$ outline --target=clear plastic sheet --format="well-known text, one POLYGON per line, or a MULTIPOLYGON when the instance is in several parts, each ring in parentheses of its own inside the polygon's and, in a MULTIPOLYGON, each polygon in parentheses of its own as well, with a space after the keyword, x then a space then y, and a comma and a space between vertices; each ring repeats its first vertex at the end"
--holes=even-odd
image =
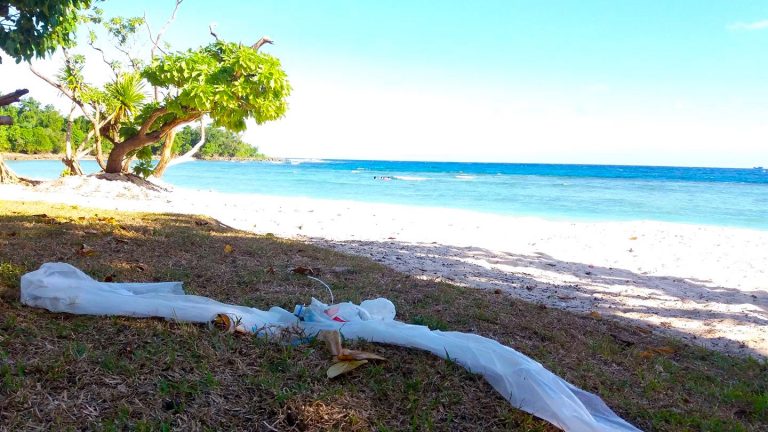
POLYGON ((218 314, 225 314, 233 318, 247 331, 268 336, 288 327, 299 326, 310 336, 321 330, 339 330, 344 337, 420 349, 455 362, 475 373, 482 375, 495 389, 515 407, 546 420, 567 431, 638 431, 634 427, 619 417, 597 396, 576 387, 550 372, 537 362, 522 354, 491 339, 468 333, 433 331, 424 326, 411 325, 393 320, 396 308, 388 299, 367 300, 358 306, 351 303, 326 305, 313 298, 309 306, 298 305, 295 314, 275 306, 268 311, 247 307, 226 304, 204 297, 184 294, 181 282, 147 283, 109 283, 95 281, 77 268, 65 263, 46 263, 39 270, 23 275, 21 281, 21 299, 24 304, 57 312, 93 315, 115 315, 135 317, 157 317, 192 322, 211 322, 218 314))

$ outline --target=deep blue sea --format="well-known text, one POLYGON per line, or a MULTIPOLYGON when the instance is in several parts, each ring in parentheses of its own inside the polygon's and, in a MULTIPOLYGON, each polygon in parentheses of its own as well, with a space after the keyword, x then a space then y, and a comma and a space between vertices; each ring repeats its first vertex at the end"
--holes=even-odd
MULTIPOLYGON (((253 193, 284 196, 296 196, 465 209, 507 215, 532 216, 554 219, 602 221, 631 220, 653 220, 753 228, 768 230, 768 168, 745 169, 584 165, 516 164, 335 160, 290 160, 280 163, 258 162, 197 161, 170 167, 163 180, 180 187, 235 193, 253 193)), ((59 161, 9 161, 9 166, 21 175, 38 178, 56 178, 64 166, 59 161)), ((84 161, 83 166, 86 171, 95 171, 97 167, 94 161, 84 161)))

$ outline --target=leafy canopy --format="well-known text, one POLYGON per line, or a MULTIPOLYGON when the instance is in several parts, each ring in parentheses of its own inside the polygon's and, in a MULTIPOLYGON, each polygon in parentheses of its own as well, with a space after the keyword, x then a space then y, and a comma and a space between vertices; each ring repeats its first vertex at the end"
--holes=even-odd
POLYGON ((59 47, 71 47, 74 43, 74 33, 79 20, 78 11, 90 7, 94 0, 0 0, 0 48, 18 62, 28 61, 35 57, 40 58, 52 53, 59 47))
MULTIPOLYGON (((169 94, 163 101, 163 108, 167 113, 159 123, 166 124, 171 121, 193 117, 208 112, 215 125, 236 132, 245 131, 247 119, 252 118, 259 124, 280 118, 287 110, 287 97, 290 93, 291 88, 279 60, 271 55, 260 53, 250 47, 219 41, 200 49, 170 54, 159 58, 143 69, 142 76, 153 86, 168 90, 169 94)), ((156 106, 148 104, 145 110, 155 110, 156 106)))

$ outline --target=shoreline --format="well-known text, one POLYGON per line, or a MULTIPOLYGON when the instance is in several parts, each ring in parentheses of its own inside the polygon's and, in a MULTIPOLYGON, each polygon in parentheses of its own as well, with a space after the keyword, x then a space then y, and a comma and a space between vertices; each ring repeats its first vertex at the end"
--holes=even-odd
MULTIPOLYGON (((66 155, 63 153, 60 154, 50 153, 32 154, 20 153, 3 153, 3 158, 7 161, 20 161, 43 160, 50 160, 59 161, 66 155)), ((77 160, 95 160, 95 156, 85 156, 77 160)))
MULTIPOLYGON (((57 154, 53 153, 30 154, 20 153, 3 153, 3 158, 7 161, 21 161, 48 160, 59 161, 64 157, 64 153, 57 154)), ((251 162, 283 162, 288 159, 283 158, 266 156, 263 158, 243 158, 223 156, 215 156, 217 157, 203 158, 194 158, 194 160, 209 161, 231 161, 240 162, 244 161, 251 162)), ((88 155, 78 159, 79 160, 95 161, 95 156, 88 155)))
POLYGON ((174 192, 152 192, 112 182, 67 178, 32 188, 17 186, 0 186, 0 197, 5 200, 43 201, 119 210, 205 214, 235 228, 305 241, 340 251, 363 256, 417 277, 439 280, 470 287, 502 291, 535 304, 625 321, 648 329, 731 354, 768 357, 768 232, 760 230, 652 221, 588 222, 555 221, 530 217, 501 216, 461 210, 248 194, 231 194, 175 188, 174 192))

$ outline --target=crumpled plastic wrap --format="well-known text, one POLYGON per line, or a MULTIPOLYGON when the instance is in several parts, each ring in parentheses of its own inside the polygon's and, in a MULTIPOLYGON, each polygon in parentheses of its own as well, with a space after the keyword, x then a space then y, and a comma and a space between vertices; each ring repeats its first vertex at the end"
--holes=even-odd
POLYGON ((597 396, 576 387, 550 372, 534 360, 491 339, 469 333, 434 331, 424 326, 407 324, 394 320, 395 306, 387 299, 368 300, 358 305, 346 302, 328 306, 313 298, 309 306, 298 305, 294 314, 278 307, 265 311, 248 307, 226 304, 201 296, 185 295, 180 282, 146 283, 109 283, 95 281, 77 268, 65 263, 46 263, 39 270, 25 274, 21 279, 21 300, 24 304, 57 312, 92 315, 116 315, 134 317, 159 317, 182 321, 207 323, 222 313, 228 315, 247 331, 270 336, 285 328, 299 326, 309 336, 323 330, 337 330, 347 339, 364 339, 368 341, 424 350, 457 363, 474 373, 480 374, 506 399, 515 407, 546 420, 567 431, 638 431, 635 427, 620 418, 597 396))

